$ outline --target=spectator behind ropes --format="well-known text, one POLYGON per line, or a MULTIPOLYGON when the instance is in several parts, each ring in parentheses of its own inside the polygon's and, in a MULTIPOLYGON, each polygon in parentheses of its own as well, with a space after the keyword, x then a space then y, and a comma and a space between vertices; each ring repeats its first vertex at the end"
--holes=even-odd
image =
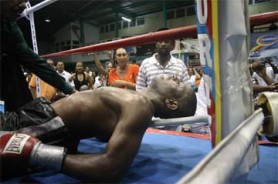
POLYGON ((93 53, 89 53, 88 55, 92 56, 95 62, 97 68, 100 73, 105 76, 109 76, 108 75, 110 71, 113 67, 113 59, 111 55, 111 52, 108 52, 107 55, 109 57, 110 61, 107 65, 107 66, 108 67, 104 68, 97 55, 95 52, 91 52, 93 53))
POLYGON ((106 77, 101 74, 97 76, 96 76, 94 85, 94 89, 100 88, 101 87, 106 86, 106 77))
POLYGON ((71 79, 71 74, 68 72, 64 70, 65 66, 63 61, 58 61, 56 65, 57 73, 64 78, 67 83, 68 83, 73 87, 74 87, 74 83, 71 79))
POLYGON ((266 67, 264 63, 262 61, 258 60, 254 60, 251 64, 250 67, 253 71, 252 77, 253 83, 253 89, 255 97, 259 94, 258 93, 266 91, 272 91, 277 92, 278 88, 278 84, 276 83, 275 82, 275 76, 274 71, 272 67, 266 67))
POLYGON ((84 90, 86 85, 88 88, 86 89, 91 89, 93 84, 92 78, 88 75, 90 74, 85 73, 83 67, 83 63, 81 62, 77 62, 76 65, 75 72, 77 73, 72 74, 71 79, 72 81, 73 79, 75 87, 76 91, 77 89, 79 92, 82 85, 84 90))
POLYGON ((1 0, 1 47, 1 95, 0 100, 5 101, 5 109, 8 111, 12 111, 25 104, 33 100, 29 87, 21 67, 22 66, 39 77, 42 80, 65 93, 66 94, 70 94, 76 91, 72 87, 65 82, 63 78, 59 76, 53 68, 47 64, 46 60, 40 58, 37 54, 32 51, 26 42, 21 31, 16 22, 16 20, 22 11, 26 8, 24 0, 1 0))
POLYGON ((93 77, 93 73, 88 66, 85 68, 85 73, 89 75, 91 77, 93 77))
POLYGON ((188 69, 189 79, 189 83, 190 83, 192 88, 196 91, 198 90, 197 85, 197 80, 200 80, 201 77, 200 76, 196 70, 194 70, 196 69, 190 66, 188 69))
POLYGON ((109 85, 114 87, 130 89, 135 90, 136 83, 137 79, 138 72, 139 70, 139 66, 135 64, 130 64, 128 60, 128 54, 125 48, 118 48, 116 51, 115 59, 116 59, 117 64, 116 68, 112 68, 109 73, 108 76, 109 85))
MULTIPOLYGON (((106 68, 104 68, 98 57, 96 53, 92 52, 92 53, 87 54, 91 56, 92 56, 95 62, 97 68, 101 75, 102 73, 103 77, 103 83, 105 86, 109 86, 108 80, 108 76, 110 71, 113 67, 113 59, 111 53, 112 52, 108 52, 108 54, 107 54, 110 60, 110 62, 108 63, 106 68)), ((95 83, 97 83, 97 80, 96 78, 95 83)), ((98 86, 97 84, 95 85, 98 86)))
MULTIPOLYGON (((44 97, 49 100, 50 100, 55 96, 58 91, 57 89, 40 79, 35 75, 33 75, 31 79, 29 84, 30 90, 32 94, 34 99, 40 97, 44 97)), ((47 59, 47 63, 52 67, 54 68, 54 64, 53 60, 49 59, 47 59)))
POLYGON ((266 59, 265 57, 264 63, 269 65, 272 69, 274 74, 276 74, 277 77, 278 74, 278 67, 273 64, 272 61, 273 63, 273 58, 269 57, 267 57, 266 59))
MULTIPOLYGON (((188 84, 189 77, 187 69, 183 61, 172 56, 170 53, 174 48, 175 44, 175 40, 161 40, 156 43, 156 53, 152 57, 144 59, 140 66, 140 68, 136 85, 136 91, 140 91, 145 88, 150 84, 152 80, 155 76, 166 75, 174 76, 180 80, 184 83, 188 84)), ((162 28, 157 31, 160 31, 167 30, 167 28, 162 28)))
POLYGON ((252 77, 257 80, 259 85, 267 86, 267 82, 266 84, 263 79, 259 76, 257 72, 264 68, 266 69, 266 73, 268 77, 270 77, 271 80, 275 81, 275 77, 278 73, 278 68, 271 63, 271 59, 268 58, 264 61, 257 59, 253 61, 252 66, 253 72, 252 77))

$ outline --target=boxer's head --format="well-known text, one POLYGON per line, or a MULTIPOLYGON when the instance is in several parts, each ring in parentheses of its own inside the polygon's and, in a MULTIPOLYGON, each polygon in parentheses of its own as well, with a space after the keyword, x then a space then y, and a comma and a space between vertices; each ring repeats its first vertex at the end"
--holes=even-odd
POLYGON ((154 78, 151 83, 149 87, 150 89, 154 91, 159 95, 162 100, 163 106, 166 108, 161 108, 156 111, 155 116, 163 118, 175 118, 180 117, 193 116, 195 113, 197 102, 196 96, 193 90, 190 86, 185 84, 175 77, 165 75, 167 76, 162 76, 154 78))
POLYGON ((21 14, 26 7, 25 4, 25 0, 1 0, 1 18, 4 18, 10 20, 16 20, 21 14))

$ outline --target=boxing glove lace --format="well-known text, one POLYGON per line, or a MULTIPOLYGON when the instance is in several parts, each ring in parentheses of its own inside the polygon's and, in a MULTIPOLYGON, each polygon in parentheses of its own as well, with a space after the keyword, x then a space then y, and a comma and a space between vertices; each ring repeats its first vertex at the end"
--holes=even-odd
POLYGON ((16 133, 18 134, 5 134, 0 137, 0 150, 1 160, 7 162, 19 164, 24 164, 24 166, 35 166, 35 167, 39 166, 48 169, 53 169, 59 171, 61 170, 62 163, 65 156, 66 149, 62 147, 55 146, 43 144, 40 140, 36 139, 36 138, 26 134, 16 133))

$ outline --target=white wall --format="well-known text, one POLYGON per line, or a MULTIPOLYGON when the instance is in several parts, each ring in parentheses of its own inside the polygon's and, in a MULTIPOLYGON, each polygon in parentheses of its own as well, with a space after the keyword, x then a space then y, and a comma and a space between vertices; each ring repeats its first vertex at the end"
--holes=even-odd
POLYGON ((259 14, 266 12, 277 11, 278 9, 278 4, 277 0, 276 1, 263 3, 253 5, 249 5, 248 10, 250 15, 259 14))
MULTIPOLYGON (((143 25, 132 27, 121 29, 119 31, 119 37, 127 37, 135 35, 139 35, 155 31, 162 27, 166 27, 162 24, 164 23, 162 12, 158 12, 160 13, 155 13, 143 16, 145 17, 145 24, 143 25)), ((195 24, 195 16, 191 16, 187 17, 179 18, 175 19, 167 20, 167 27, 170 28, 174 28, 186 26, 195 24)), ((108 40, 112 38, 113 40, 115 37, 115 32, 110 32, 106 33, 101 33, 99 38, 101 39, 99 40, 108 40)))
POLYGON ((99 40, 99 28, 88 23, 84 22, 84 30, 85 40, 85 44, 93 43, 97 43, 99 40))
POLYGON ((54 34, 53 37, 55 38, 55 42, 54 40, 55 44, 57 42, 65 41, 71 39, 71 24, 69 24, 65 26, 54 34))

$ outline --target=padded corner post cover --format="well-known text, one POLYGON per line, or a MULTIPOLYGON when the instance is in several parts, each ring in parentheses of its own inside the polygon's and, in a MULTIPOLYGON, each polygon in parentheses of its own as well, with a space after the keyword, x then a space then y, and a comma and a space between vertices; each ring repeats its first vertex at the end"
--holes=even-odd
POLYGON ((257 103, 258 103, 258 105, 262 107, 264 112, 265 118, 263 125, 263 133, 269 136, 277 136, 278 134, 278 93, 276 92, 264 92, 259 95, 257 103))

